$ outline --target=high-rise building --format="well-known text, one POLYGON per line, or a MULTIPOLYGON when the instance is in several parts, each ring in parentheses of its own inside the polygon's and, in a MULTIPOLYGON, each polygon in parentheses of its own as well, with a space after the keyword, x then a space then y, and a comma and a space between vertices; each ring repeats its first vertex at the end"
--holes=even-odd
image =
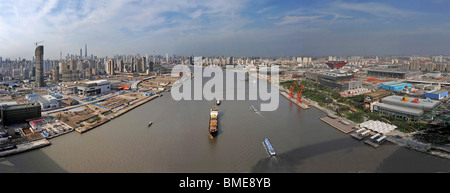
POLYGON ((81 59, 83 55, 82 54, 82 48, 80 48, 80 57, 81 59))
POLYGON ((66 68, 64 63, 62 62, 60 62, 59 65, 59 74, 61 74, 62 76, 64 69, 65 71, 65 67, 66 68))
POLYGON ((87 58, 87 44, 85 44, 85 58, 87 58))
MULTIPOLYGON (((52 75, 53 81, 58 82, 59 82, 59 66, 55 64, 53 67, 53 70, 52 75)), ((61 64, 63 63, 58 63, 61 64)))
POLYGON ((141 63, 141 72, 145 72, 146 68, 147 64, 146 66, 146 57, 143 57, 141 63))
POLYGON ((149 67, 149 71, 152 72, 154 71, 154 62, 152 61, 150 61, 149 67))
POLYGON ((124 72, 124 63, 122 59, 121 58, 118 62, 118 66, 117 64, 118 68, 119 73, 120 72, 124 72))
POLYGON ((36 87, 44 87, 44 77, 43 60, 44 48, 41 44, 41 46, 38 46, 35 51, 35 55, 36 61, 35 59, 36 73, 36 87))
POLYGON ((110 75, 114 75, 114 62, 111 58, 108 63, 108 74, 110 75))

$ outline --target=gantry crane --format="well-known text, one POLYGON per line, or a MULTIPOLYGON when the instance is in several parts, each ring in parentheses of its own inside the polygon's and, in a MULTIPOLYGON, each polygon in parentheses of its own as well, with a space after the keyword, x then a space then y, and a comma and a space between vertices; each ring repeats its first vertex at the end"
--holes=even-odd
POLYGON ((298 83, 294 82, 289 89, 289 97, 292 98, 294 97, 293 92, 295 88, 297 85, 297 84, 298 83))
POLYGON ((45 41, 38 41, 34 43, 37 48, 37 46, 38 44, 43 42, 45 41))
POLYGON ((302 99, 301 99, 303 88, 304 90, 304 86, 305 85, 301 84, 300 88, 297 93, 297 102, 302 103, 302 99))

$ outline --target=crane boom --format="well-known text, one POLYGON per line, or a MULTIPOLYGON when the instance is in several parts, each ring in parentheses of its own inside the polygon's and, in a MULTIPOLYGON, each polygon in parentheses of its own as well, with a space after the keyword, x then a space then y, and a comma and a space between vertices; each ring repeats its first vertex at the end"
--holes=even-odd
POLYGON ((45 41, 36 41, 38 42, 34 42, 35 46, 37 47, 38 44, 43 42, 45 41))

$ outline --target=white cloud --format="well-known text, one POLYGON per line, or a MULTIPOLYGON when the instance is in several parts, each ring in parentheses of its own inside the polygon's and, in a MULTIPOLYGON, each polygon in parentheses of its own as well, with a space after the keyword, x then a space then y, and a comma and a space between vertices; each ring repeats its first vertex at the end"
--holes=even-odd
POLYGON ((264 12, 268 11, 276 7, 274 6, 271 6, 264 8, 256 12, 259 14, 260 14, 264 12))
POLYGON ((319 15, 317 16, 286 16, 282 19, 283 20, 274 24, 277 25, 282 25, 293 24, 305 21, 310 21, 319 19, 320 18, 324 16, 319 15))

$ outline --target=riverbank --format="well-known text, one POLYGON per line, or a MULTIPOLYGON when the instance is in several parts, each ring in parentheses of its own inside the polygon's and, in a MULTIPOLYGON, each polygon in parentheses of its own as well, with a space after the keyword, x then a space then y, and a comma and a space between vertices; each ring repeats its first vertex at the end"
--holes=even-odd
POLYGON ((111 112, 112 115, 101 115, 102 117, 96 122, 91 123, 87 123, 81 127, 77 127, 75 130, 79 133, 81 134, 100 126, 134 109, 158 97, 162 96, 162 94, 156 94, 145 98, 138 101, 135 101, 115 112, 111 112))
POLYGON ((15 148, 9 150, 1 151, 0 153, 0 157, 3 157, 12 155, 20 153, 29 151, 43 147, 51 145, 51 143, 46 139, 41 139, 39 140, 33 141, 21 144, 16 145, 15 148))
MULTIPOLYGON (((386 135, 386 140, 394 144, 413 150, 444 158, 450 159, 450 147, 445 147, 422 143, 403 133, 399 131, 394 131, 386 135)), ((317 102, 311 100, 303 96, 302 100, 310 106, 312 106, 322 111, 328 115, 334 115, 335 112, 328 109, 320 106, 317 102)), ((360 125, 356 123, 343 117, 338 117, 352 125, 360 125)), ((289 101, 289 98, 285 96, 287 92, 284 88, 280 88, 280 94, 286 97, 289 101)))

